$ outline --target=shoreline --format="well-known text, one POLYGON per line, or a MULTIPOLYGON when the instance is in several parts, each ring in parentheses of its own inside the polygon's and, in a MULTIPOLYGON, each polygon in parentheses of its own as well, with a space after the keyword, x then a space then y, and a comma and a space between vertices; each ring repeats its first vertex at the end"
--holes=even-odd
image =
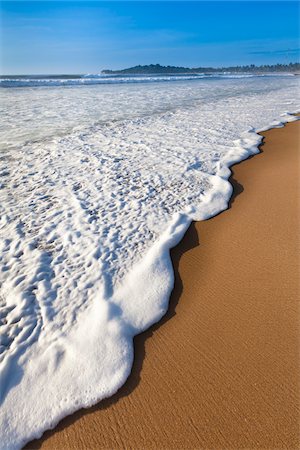
MULTIPOLYGON (((230 180, 235 189, 228 210, 206 221, 193 223, 180 244, 171 251, 176 281, 168 312, 162 320, 134 339, 135 359, 131 375, 117 394, 86 411, 82 410, 65 419, 51 432, 46 432, 41 440, 32 442, 24 448, 76 448, 204 448, 239 448, 243 447, 296 448, 298 427, 296 409, 299 413, 299 390, 297 357, 299 324, 296 314, 296 297, 290 298, 290 279, 292 271, 292 288, 300 294, 296 279, 299 263, 293 249, 294 234, 299 221, 293 211, 297 200, 275 184, 297 182, 297 152, 293 149, 283 154, 279 147, 293 135, 292 129, 299 129, 299 123, 295 122, 261 133, 266 139, 260 154, 232 166, 230 180), (284 264, 278 256, 282 252, 286 271, 283 277, 271 270, 272 264, 284 264), (264 302, 258 302, 253 292, 252 283, 257 296, 260 291, 264 302), (271 255, 272 246, 277 248, 277 259, 271 255), (265 165, 261 163, 269 154, 271 159, 265 165), (276 323, 282 319, 285 330, 276 323), (282 176, 283 165, 289 176, 282 176), (250 205, 254 206, 252 213, 247 212, 250 205), (267 234, 262 230, 264 218, 267 234), (279 291, 278 304, 273 302, 279 291), (273 213, 264 215, 267 207, 273 213), (265 188, 258 187, 265 182, 265 188), (292 260, 292 268, 287 264, 292 260), (240 275, 241 268, 245 278, 240 275)), ((297 190, 289 185, 290 193, 296 196, 297 190)))

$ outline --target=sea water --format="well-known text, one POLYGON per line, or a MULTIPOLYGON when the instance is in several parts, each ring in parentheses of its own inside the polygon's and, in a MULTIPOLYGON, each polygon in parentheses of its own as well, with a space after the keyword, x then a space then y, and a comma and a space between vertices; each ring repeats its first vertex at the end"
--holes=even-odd
POLYGON ((299 110, 299 79, 295 76, 244 76, 223 75, 210 77, 127 77, 119 78, 83 77, 78 79, 58 78, 20 78, 0 80, 0 107, 2 120, 0 130, 0 247, 1 403, 1 448, 16 449, 56 425, 60 419, 82 407, 87 407, 116 392, 124 383, 130 372, 133 359, 133 337, 161 318, 166 312, 174 281, 169 249, 179 242, 192 220, 203 220, 227 208, 232 189, 229 181, 230 165, 257 153, 261 138, 256 132, 296 119, 289 114, 299 110))

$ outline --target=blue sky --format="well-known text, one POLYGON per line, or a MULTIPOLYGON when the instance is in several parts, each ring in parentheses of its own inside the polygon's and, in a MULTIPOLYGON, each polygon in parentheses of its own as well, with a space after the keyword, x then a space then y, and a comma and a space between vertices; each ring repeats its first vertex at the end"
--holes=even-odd
POLYGON ((165 65, 180 65, 192 67, 207 66, 221 66, 253 63, 257 64, 299 61, 299 3, 295 1, 263 1, 182 2, 176 1, 160 2, 156 1, 114 2, 82 2, 69 0, 44 2, 9 1, 1 3, 1 74, 97 73, 104 68, 118 69, 139 64, 159 63, 165 65))

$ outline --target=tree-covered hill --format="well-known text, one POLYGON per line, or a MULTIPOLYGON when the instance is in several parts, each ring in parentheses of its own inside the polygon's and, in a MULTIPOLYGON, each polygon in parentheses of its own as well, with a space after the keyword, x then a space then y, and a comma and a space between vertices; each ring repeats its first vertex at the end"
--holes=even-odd
POLYGON ((287 64, 265 65, 257 66, 253 64, 244 66, 220 67, 219 68, 207 67, 192 68, 172 66, 163 66, 159 64, 140 65, 120 70, 103 70, 101 74, 122 74, 126 75, 133 74, 180 74, 203 73, 218 73, 222 72, 243 73, 276 73, 281 72, 300 73, 300 63, 291 63, 287 64))

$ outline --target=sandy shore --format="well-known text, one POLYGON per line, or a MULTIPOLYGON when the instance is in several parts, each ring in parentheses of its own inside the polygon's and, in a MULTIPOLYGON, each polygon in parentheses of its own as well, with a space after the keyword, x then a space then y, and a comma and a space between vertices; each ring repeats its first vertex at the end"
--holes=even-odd
POLYGON ((176 283, 167 316, 158 324, 135 339, 135 361, 132 373, 126 385, 113 397, 86 411, 81 411, 61 422, 54 432, 46 432, 42 440, 30 443, 26 448, 61 449, 131 449, 139 450, 164 449, 299 449, 299 307, 297 301, 299 297, 299 209, 299 142, 300 122, 263 133, 265 137, 262 153, 234 167, 232 179, 235 191, 230 209, 210 220, 192 225, 181 243, 172 252, 176 275, 176 283))

